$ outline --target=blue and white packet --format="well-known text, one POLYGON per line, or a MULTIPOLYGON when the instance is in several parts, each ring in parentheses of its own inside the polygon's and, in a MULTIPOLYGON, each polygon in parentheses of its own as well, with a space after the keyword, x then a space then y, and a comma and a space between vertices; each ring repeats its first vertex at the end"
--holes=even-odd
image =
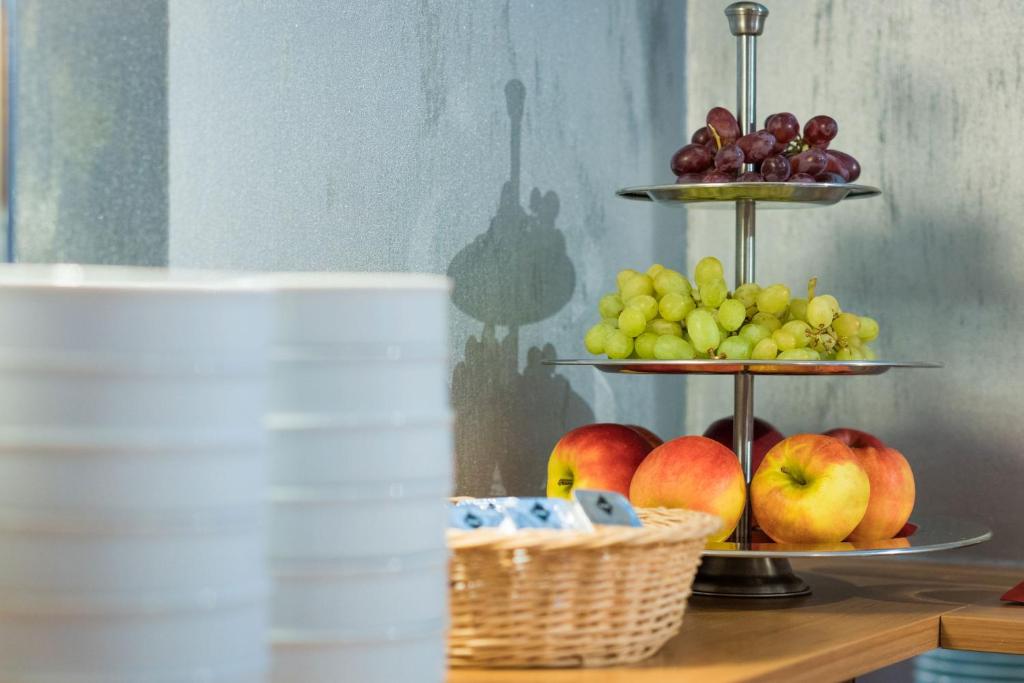
POLYGON ((468 499, 450 505, 449 527, 459 529, 492 528, 510 532, 522 529, 567 529, 593 532, 593 526, 587 516, 576 502, 553 498, 531 497, 524 498, 505 497, 499 498, 468 499))
POLYGON ((633 507, 625 497, 618 493, 608 491, 577 489, 573 491, 573 498, 593 524, 641 527, 642 523, 633 507))

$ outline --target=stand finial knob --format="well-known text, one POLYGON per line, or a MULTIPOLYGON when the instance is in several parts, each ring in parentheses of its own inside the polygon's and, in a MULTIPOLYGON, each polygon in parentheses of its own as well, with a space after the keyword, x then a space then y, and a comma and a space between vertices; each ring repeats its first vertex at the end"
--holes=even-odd
POLYGON ((762 34, 765 20, 769 13, 765 6, 755 2, 736 2, 725 8, 725 14, 728 19, 732 35, 753 35, 758 36, 762 34))

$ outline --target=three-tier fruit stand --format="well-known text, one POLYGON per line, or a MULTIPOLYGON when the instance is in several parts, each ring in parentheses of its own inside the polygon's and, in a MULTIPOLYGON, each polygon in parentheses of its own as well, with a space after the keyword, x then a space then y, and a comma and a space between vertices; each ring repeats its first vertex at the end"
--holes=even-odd
MULTIPOLYGON (((945 517, 913 519, 918 528, 911 536, 868 543, 841 543, 830 545, 806 545, 760 542, 752 536, 749 501, 731 541, 709 544, 692 591, 697 594, 737 597, 792 597, 809 593, 811 588, 791 571, 790 557, 844 557, 919 553, 958 548, 991 539, 991 531, 973 522, 945 517)), ((811 205, 828 206, 844 200, 877 196, 881 190, 866 185, 827 183, 732 182, 634 187, 618 191, 622 197, 681 207, 722 206, 723 201, 735 203, 736 231, 736 286, 754 281, 756 210, 760 202, 777 209, 811 205)), ((940 364, 923 362, 806 360, 618 360, 588 359, 550 361, 557 365, 591 366, 608 373, 647 374, 725 374, 734 376, 734 446, 747 482, 751 480, 754 380, 755 375, 878 375, 892 368, 939 368, 940 364)), ((742 135, 756 131, 756 41, 763 31, 768 9, 756 2, 736 2, 725 9, 732 34, 737 37, 737 115, 742 135)))

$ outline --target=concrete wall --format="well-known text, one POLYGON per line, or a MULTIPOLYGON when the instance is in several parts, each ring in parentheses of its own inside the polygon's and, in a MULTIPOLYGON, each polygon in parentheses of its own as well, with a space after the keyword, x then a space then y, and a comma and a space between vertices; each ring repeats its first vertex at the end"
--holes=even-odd
POLYGON ((167 130, 166 79, 167 15, 166 0, 17 0, 13 14, 17 78, 10 91, 16 114, 13 136, 16 145, 14 166, 15 256, 20 261, 161 265, 167 262, 167 130))
MULTIPOLYGON (((885 0, 789 0, 768 3, 771 12, 759 48, 758 121, 774 111, 792 111, 801 119, 824 112, 837 118, 841 130, 834 146, 857 155, 864 169, 861 181, 883 188, 883 197, 820 210, 761 212, 758 225, 758 281, 804 287, 808 276, 820 276, 820 291, 833 293, 849 309, 876 316, 883 328, 877 347, 884 358, 942 361, 944 370, 894 371, 877 378, 762 379, 756 386, 757 413, 789 433, 846 425, 861 427, 896 445, 909 457, 917 475, 920 513, 948 513, 978 518, 995 528, 996 540, 970 552, 949 553, 935 559, 1024 561, 1024 509, 1019 492, 1024 480, 1024 422, 1020 418, 1024 385, 1024 319, 1020 292, 1024 284, 1024 247, 1019 196, 1024 160, 1013 122, 1024 92, 1018 31, 1024 8, 1019 2, 893 2, 885 0)), ((718 2, 690 3, 688 14, 688 129, 696 128, 712 105, 735 106, 735 47, 718 2)), ((693 211, 686 231, 691 264, 704 254, 717 254, 732 268, 732 217, 726 213, 693 211)), ((730 409, 727 380, 689 381, 686 423, 694 431, 730 409)))
POLYGON ((645 378, 607 378, 587 369, 553 371, 541 359, 583 356, 582 333, 596 318, 596 302, 622 266, 646 267, 654 258, 682 265, 682 216, 614 198, 614 189, 660 176, 675 143, 684 111, 685 3, 675 2, 431 2, 423 1, 281 2, 173 0, 169 3, 170 255, 171 265, 265 269, 400 270, 448 273, 456 283, 451 318, 452 395, 457 415, 458 492, 469 494, 542 492, 549 449, 566 429, 595 420, 637 421, 668 435, 679 432, 683 405, 681 382, 645 378))

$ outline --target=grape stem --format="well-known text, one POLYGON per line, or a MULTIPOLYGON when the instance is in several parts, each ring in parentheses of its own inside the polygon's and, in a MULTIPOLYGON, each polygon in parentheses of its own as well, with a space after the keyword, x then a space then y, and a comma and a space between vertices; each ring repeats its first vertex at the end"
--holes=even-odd
POLYGON ((816 290, 817 277, 813 277, 808 281, 808 285, 807 292, 808 292, 807 301, 810 302, 814 298, 816 290))
POLYGON ((714 126, 709 123, 708 122, 707 127, 711 133, 715 141, 717 150, 721 150, 722 146, 721 138, 714 127, 714 126))

